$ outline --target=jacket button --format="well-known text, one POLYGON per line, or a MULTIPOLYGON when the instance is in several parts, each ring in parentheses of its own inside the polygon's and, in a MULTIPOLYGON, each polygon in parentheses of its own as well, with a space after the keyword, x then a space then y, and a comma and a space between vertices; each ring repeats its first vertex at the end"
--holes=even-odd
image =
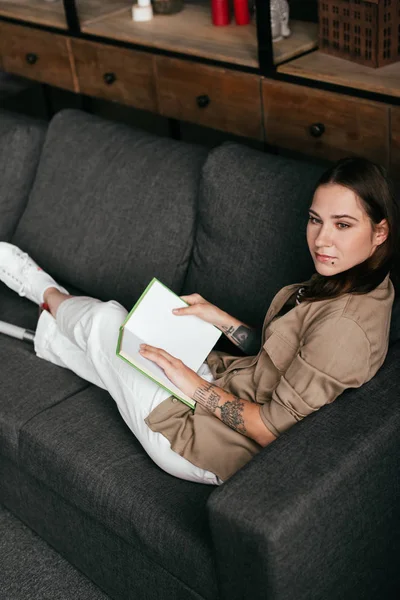
POLYGON ((238 372, 238 371, 237 369, 233 370, 232 374, 233 373, 235 376, 238 372))
POLYGON ((177 398, 173 397, 175 398, 172 398, 172 402, 175 403, 178 401, 177 398))

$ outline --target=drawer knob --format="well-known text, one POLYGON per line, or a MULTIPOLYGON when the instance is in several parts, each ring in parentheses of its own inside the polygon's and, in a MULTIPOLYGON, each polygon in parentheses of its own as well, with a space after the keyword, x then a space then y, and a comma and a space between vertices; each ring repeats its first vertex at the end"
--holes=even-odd
POLYGON ((313 137, 318 138, 322 136, 324 134, 325 130, 325 125, 322 123, 315 123, 311 125, 310 124, 309 131, 310 133, 313 137))
POLYGON ((29 53, 27 54, 26 55, 26 60, 28 64, 33 65, 37 62, 38 58, 37 54, 33 53, 29 53))
POLYGON ((206 108, 210 103, 210 99, 208 95, 205 94, 197 96, 196 101, 199 108, 206 108))
POLYGON ((108 85, 112 85, 116 80, 117 79, 115 74, 112 72, 108 72, 103 75, 103 79, 106 84, 108 85))

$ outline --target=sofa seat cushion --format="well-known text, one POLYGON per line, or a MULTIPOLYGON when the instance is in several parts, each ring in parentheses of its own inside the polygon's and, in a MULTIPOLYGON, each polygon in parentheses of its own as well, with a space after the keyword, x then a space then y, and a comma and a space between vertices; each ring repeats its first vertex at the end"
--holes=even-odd
POLYGON ((233 143, 226 143, 211 152, 203 168, 199 205, 198 226, 195 239, 193 256, 184 286, 184 293, 197 292, 233 315, 252 325, 261 324, 274 293, 285 285, 306 279, 313 273, 313 266, 307 247, 305 231, 314 186, 324 169, 320 166, 267 154, 233 143))
MULTIPOLYGON (((0 361, 1 365, 0 378, 1 393, 0 398, 0 452, 15 462, 18 462, 18 443, 22 428, 34 417, 72 395, 88 386, 88 383, 67 370, 63 370, 36 357, 34 350, 31 344, 0 334, 0 361)), ((2 289, 0 295, 0 310, 1 320, 32 329, 36 327, 38 308, 30 302, 7 289, 2 289)))
POLYGON ((28 300, 24 297, 21 297, 13 291, 0 282, 0 320, 22 327, 35 330, 37 324, 39 312, 38 311, 38 306, 28 300))
POLYGON ((154 275, 179 293, 186 272, 192 246, 200 171, 206 155, 205 149, 158 137, 76 111, 69 110, 58 113, 50 123, 36 178, 27 208, 12 239, 54 276, 81 289, 86 293, 104 300, 116 299, 129 309, 154 275))
POLYGON ((214 598, 217 594, 206 508, 206 501, 214 488, 177 479, 164 472, 152 462, 121 418, 115 404, 108 393, 94 386, 90 387, 31 419, 24 427, 20 437, 20 463, 23 469, 91 517, 100 522, 189 586, 204 598, 214 598))
POLYGON ((26 205, 37 167, 46 132, 46 124, 20 115, 16 115, 0 109, 0 212, 1 216, 0 225, 0 240, 6 241, 10 240, 18 222, 26 205))

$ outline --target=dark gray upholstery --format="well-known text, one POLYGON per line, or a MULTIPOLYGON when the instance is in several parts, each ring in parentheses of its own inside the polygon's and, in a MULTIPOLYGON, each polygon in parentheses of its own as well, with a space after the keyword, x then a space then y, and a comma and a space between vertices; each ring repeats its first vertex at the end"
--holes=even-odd
MULTIPOLYGON (((7 336, 0 335, 0 452, 11 459, 17 460, 20 431, 33 417, 88 386, 88 383, 72 373, 50 364, 36 357, 32 346, 25 342, 17 342, 7 336)), ((35 329, 37 320, 38 308, 25 299, 20 298, 9 290, 1 290, 0 307, 1 320, 23 326, 35 329)))
POLYGON ((206 154, 204 149, 164 139, 75 111, 69 110, 58 114, 50 125, 31 198, 12 241, 30 253, 47 271, 91 295, 103 299, 116 299, 129 309, 154 275, 176 291, 180 290, 191 253, 199 176, 206 154))
POLYGON ((216 584, 210 535, 205 508, 207 498, 213 490, 211 486, 201 486, 172 477, 161 470, 152 462, 121 419, 115 404, 107 392, 92 386, 31 419, 23 428, 20 435, 19 457, 25 471, 44 484, 129 544, 139 548, 154 561, 205 598, 215 598, 216 584), (201 564, 201 569, 192 567, 201 564))
POLYGON ((185 292, 197 292, 235 316, 251 324, 259 324, 263 319, 273 296, 284 285, 304 280, 313 272, 305 236, 305 228, 314 185, 322 172, 321 167, 262 153, 230 142, 212 151, 204 165, 199 206, 198 226, 196 232, 193 257, 184 286, 185 292))
MULTIPOLYGON (((399 320, 397 303, 394 308, 389 356, 379 374, 359 390, 353 390, 292 428, 218 489, 175 479, 159 469, 148 457, 124 423, 108 393, 82 381, 72 373, 38 359, 27 344, 0 336, 0 501, 115 600, 354 600, 399 597, 400 501, 399 320)), ((322 168, 260 153, 232 143, 210 152, 199 182, 206 151, 153 136, 74 111, 58 114, 50 125, 34 186, 26 209, 12 238, 71 290, 119 300, 129 306, 154 274, 179 292, 195 291, 252 324, 261 322, 273 294, 285 284, 308 277, 312 270, 303 233, 312 190, 322 168)), ((0 285, 0 319, 35 328, 37 308, 0 285)))
POLYGON ((90 581, 74 568, 43 540, 9 512, 0 505, 0 560, 1 564, 0 577, 0 589, 4 599, 13 600, 70 600, 74 598, 85 600, 109 600, 109 598, 90 581))
POLYGON ((356 391, 347 391, 333 403, 301 422, 264 450, 230 480, 229 485, 220 487, 209 499, 210 515, 224 598, 238 598, 293 600, 375 600, 379 598, 394 600, 399 597, 398 553, 393 550, 400 547, 400 417, 398 388, 399 383, 400 346, 398 342, 390 350, 384 366, 371 381, 356 391))
MULTIPOLYGON (((115 600, 201 600, 201 596, 190 587, 170 573, 143 551, 139 541, 129 544, 122 538, 80 509, 19 468, 5 460, 0 459, 0 471, 1 481, 6 483, 5 489, 0 489, 2 496, 7 496, 7 505, 12 507, 12 512, 18 515, 74 565, 75 565, 115 600)), ((173 541, 165 538, 165 552, 168 553, 173 541)), ((138 517, 132 514, 130 520, 138 517)))
POLYGON ((0 240, 9 241, 26 205, 35 175, 46 131, 46 125, 32 119, 0 110, 0 236, 0 240))

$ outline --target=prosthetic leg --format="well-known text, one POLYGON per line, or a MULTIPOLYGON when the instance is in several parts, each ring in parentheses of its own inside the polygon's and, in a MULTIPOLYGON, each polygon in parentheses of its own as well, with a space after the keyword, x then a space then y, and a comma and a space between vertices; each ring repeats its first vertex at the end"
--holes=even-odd
POLYGON ((0 321, 0 334, 4 334, 15 338, 20 340, 29 342, 33 344, 34 343, 35 333, 34 331, 27 329, 2 321, 0 321))

